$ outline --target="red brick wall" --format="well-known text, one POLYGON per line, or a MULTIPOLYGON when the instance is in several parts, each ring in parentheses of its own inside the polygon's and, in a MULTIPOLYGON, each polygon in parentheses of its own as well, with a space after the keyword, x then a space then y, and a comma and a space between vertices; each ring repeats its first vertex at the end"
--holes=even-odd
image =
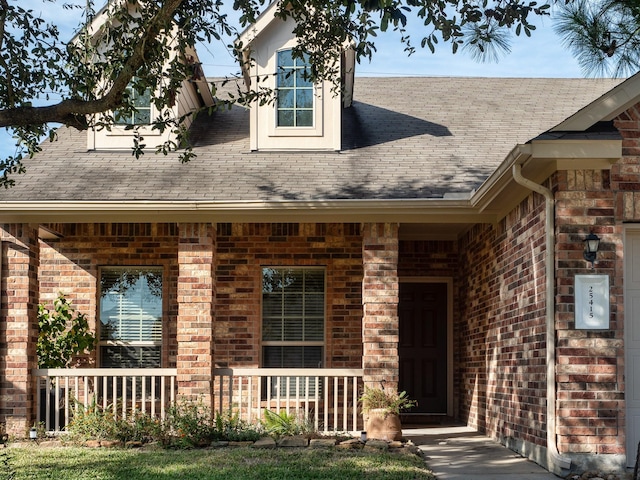
POLYGON ((363 255, 362 302, 364 307, 362 332, 364 381, 368 387, 378 387, 382 380, 389 389, 397 389, 399 380, 399 365, 398 352, 399 330, 398 307, 399 296, 398 287, 398 255, 399 249, 398 224, 364 224, 362 245, 363 255))
POLYGON ((213 323, 215 295, 215 280, 213 276, 213 266, 215 262, 215 228, 210 224, 199 223, 191 224, 180 223, 179 227, 178 262, 179 270, 177 294, 178 308, 177 341, 177 371, 178 394, 194 400, 201 399, 205 404, 212 405, 213 323))
POLYGON ((95 328, 96 315, 98 307, 98 288, 99 266, 164 266, 164 305, 165 319, 163 335, 163 367, 175 367, 176 357, 176 329, 177 307, 176 302, 177 280, 177 255, 178 227, 174 224, 68 224, 55 227, 62 237, 54 240, 41 240, 39 282, 41 302, 51 306, 59 292, 64 293, 78 311, 87 314, 91 326, 95 328))
POLYGON ((32 420, 33 383, 30 371, 37 366, 35 351, 37 336, 37 294, 38 290, 36 275, 38 261, 37 230, 23 224, 9 224, 0 226, 2 282, 0 286, 2 311, 0 316, 4 321, 0 322, 0 423, 4 423, 8 433, 23 437, 32 420))
POLYGON ((624 454, 624 437, 623 350, 623 325, 618 310, 618 302, 622 307, 622 275, 621 226, 616 226, 615 211, 616 195, 612 189, 612 180, 619 177, 619 169, 626 167, 615 165, 611 171, 562 171, 557 173, 556 213, 557 249, 556 254, 557 276, 556 319, 557 341, 557 432, 558 448, 561 453, 624 454), (593 273, 609 275, 611 301, 610 308, 610 328, 606 330, 576 330, 574 315, 574 275, 593 273), (602 238, 595 271, 583 258, 583 240, 591 231, 602 238))
POLYGON ((326 368, 362 368, 361 326, 362 322, 362 239, 359 225, 351 224, 221 224, 218 229, 216 276, 217 289, 214 356, 216 367, 237 366, 260 367, 260 333, 262 273, 262 266, 326 266, 327 298, 325 350, 326 368))
POLYGON ((529 197, 497 225, 477 225, 460 241, 460 280, 457 292, 460 312, 456 320, 456 360, 457 380, 460 398, 458 407, 462 420, 495 438, 511 437, 537 445, 546 445, 546 380, 545 333, 544 200, 538 195, 529 197))
MULTIPOLYGON (((334 368, 361 368, 362 364, 362 250, 360 226, 353 224, 219 224, 216 238, 215 267, 216 298, 214 312, 214 361, 217 366, 260 366, 261 266, 326 266, 327 289, 326 366, 334 368)), ((165 302, 166 322, 163 366, 176 366, 177 344, 176 338, 178 263, 178 224, 84 224, 56 226, 62 235, 61 239, 41 241, 40 291, 43 302, 52 303, 58 292, 66 293, 78 310, 87 314, 94 326, 97 307, 97 282, 99 265, 159 265, 165 267, 165 302)))

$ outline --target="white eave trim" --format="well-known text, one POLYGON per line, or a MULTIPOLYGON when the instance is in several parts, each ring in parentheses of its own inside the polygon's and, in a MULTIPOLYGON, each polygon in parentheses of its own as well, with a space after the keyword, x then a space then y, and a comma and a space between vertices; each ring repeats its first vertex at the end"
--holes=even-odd
POLYGON ((333 222, 388 221, 414 223, 428 223, 495 222, 495 216, 490 212, 483 213, 472 207, 468 199, 403 199, 397 200, 258 201, 230 202, 196 201, 173 201, 165 202, 133 201, 111 202, 106 201, 76 202, 71 201, 45 202, 10 202, 0 203, 0 222, 93 222, 116 221, 205 221, 209 222, 274 221, 310 221, 333 222))

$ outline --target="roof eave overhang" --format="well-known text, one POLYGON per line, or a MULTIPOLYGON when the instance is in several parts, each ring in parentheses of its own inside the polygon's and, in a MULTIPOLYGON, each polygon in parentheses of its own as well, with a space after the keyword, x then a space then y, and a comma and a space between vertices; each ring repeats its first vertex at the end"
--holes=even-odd
POLYGON ((556 171, 585 169, 606 170, 621 157, 622 140, 535 140, 527 144, 517 145, 488 179, 472 194, 461 194, 429 199, 355 199, 296 201, 286 200, 229 202, 220 201, 50 201, 0 202, 0 222, 9 223, 138 222, 378 222, 464 224, 495 223, 502 218, 530 193, 513 179, 512 168, 516 163, 522 165, 522 174, 530 180, 541 183, 556 171))
POLYGON ((533 140, 529 143, 516 145, 502 163, 474 194, 470 201, 473 208, 482 213, 490 212, 498 218, 502 218, 520 202, 531 192, 513 179, 512 167, 517 164, 522 165, 522 176, 538 183, 542 183, 555 172, 561 170, 609 170, 622 156, 622 139, 592 140, 558 140, 546 139, 544 140, 533 140))
POLYGON ((482 214, 472 207, 468 199, 408 199, 401 200, 254 201, 238 202, 192 201, 159 202, 141 201, 104 202, 100 201, 90 202, 59 201, 53 202, 0 202, 0 222, 15 223, 130 222, 271 222, 364 222, 445 223, 485 222, 494 220, 490 214, 482 214))

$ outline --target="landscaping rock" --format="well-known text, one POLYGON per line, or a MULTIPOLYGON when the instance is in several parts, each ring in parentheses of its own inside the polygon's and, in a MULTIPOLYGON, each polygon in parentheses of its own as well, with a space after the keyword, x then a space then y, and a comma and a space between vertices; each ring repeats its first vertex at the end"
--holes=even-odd
POLYGON ((229 446, 229 441, 215 441, 210 444, 211 449, 212 448, 220 448, 229 446))
POLYGON ((85 442, 85 446, 89 448, 100 448, 101 446, 101 441, 97 440, 88 440, 85 442))
POLYGON ((277 443, 279 447, 307 447, 309 443, 308 439, 306 437, 299 435, 294 436, 284 437, 279 439, 277 443))
POLYGON ((127 441, 124 445, 128 448, 141 448, 143 445, 143 443, 139 441, 127 441))
POLYGON ((362 449, 364 445, 359 439, 351 439, 342 442, 337 445, 336 447, 342 449, 362 449))
POLYGON ((311 439, 309 445, 310 448, 330 448, 335 446, 336 444, 336 440, 334 439, 311 439))
POLYGON ((229 441, 228 444, 229 447, 247 447, 253 445, 254 442, 250 441, 229 441))
POLYGON ((274 439, 270 437, 263 437, 258 440, 254 443, 252 444, 253 448, 272 449, 276 448, 276 443, 274 439))
POLYGON ((365 445, 364 449, 370 451, 385 451, 389 450, 389 443, 386 441, 382 440, 372 439, 373 440, 368 440, 365 445))

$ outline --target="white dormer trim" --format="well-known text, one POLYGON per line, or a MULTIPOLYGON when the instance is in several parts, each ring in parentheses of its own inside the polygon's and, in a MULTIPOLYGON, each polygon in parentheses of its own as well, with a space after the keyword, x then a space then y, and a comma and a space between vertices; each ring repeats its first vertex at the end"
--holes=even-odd
MULTIPOLYGON (((296 150, 337 151, 341 149, 341 95, 334 94, 331 81, 322 81, 314 85, 314 127, 277 127, 277 112, 275 100, 262 105, 255 101, 250 110, 250 150, 255 151, 275 151, 296 150)), ((241 34, 239 42, 243 47, 242 61, 243 74, 247 90, 259 90, 263 88, 276 92, 277 54, 281 51, 294 48, 298 42, 293 33, 293 19, 283 20, 274 16, 279 3, 273 2, 258 18, 255 23, 241 34)))

